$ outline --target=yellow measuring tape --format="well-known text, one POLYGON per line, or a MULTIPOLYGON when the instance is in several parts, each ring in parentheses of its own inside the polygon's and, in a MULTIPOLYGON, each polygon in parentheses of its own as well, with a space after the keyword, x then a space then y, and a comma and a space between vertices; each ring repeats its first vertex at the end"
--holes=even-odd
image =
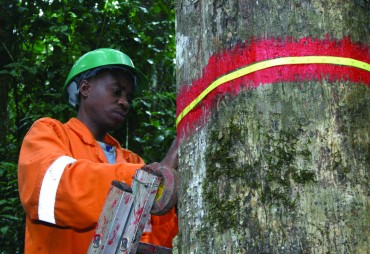
POLYGON ((282 65, 303 64, 330 64, 348 66, 359 68, 364 70, 370 72, 370 64, 365 62, 350 58, 330 56, 298 56, 294 57, 286 57, 273 59, 255 63, 234 71, 219 78, 214 81, 197 97, 186 107, 181 111, 176 120, 176 127, 182 119, 202 100, 212 91, 219 86, 225 83, 251 73, 268 68, 282 65))

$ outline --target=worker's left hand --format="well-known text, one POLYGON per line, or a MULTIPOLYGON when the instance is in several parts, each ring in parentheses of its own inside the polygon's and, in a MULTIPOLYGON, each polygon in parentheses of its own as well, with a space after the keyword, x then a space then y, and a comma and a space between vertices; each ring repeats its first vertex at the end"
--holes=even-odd
POLYGON ((177 172, 172 168, 165 166, 161 163, 151 163, 151 164, 143 166, 142 169, 150 173, 153 173, 160 176, 162 179, 155 198, 151 211, 152 214, 157 215, 163 215, 170 211, 177 203, 177 189, 178 183, 177 176, 177 172))

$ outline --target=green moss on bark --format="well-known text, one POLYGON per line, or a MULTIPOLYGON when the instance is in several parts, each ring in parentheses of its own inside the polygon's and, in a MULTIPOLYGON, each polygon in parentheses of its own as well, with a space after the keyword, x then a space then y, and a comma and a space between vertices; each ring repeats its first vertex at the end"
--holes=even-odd
POLYGON ((215 226, 222 231, 235 227, 240 223, 240 218, 246 215, 239 209, 244 201, 238 192, 247 192, 252 191, 259 197, 258 201, 262 205, 282 207, 287 210, 294 209, 299 195, 295 194, 296 185, 305 185, 315 181, 315 171, 300 167, 297 163, 297 158, 307 164, 311 159, 311 152, 308 147, 311 143, 299 144, 299 139, 308 132, 303 130, 305 119, 295 124, 292 129, 279 129, 276 122, 271 121, 271 130, 261 132, 263 128, 258 121, 250 121, 248 125, 246 123, 252 116, 243 103, 250 95, 248 94, 240 95, 237 100, 231 99, 225 104, 231 104, 233 112, 216 115, 212 120, 213 124, 209 131, 207 143, 212 144, 206 151, 206 173, 207 181, 203 182, 204 201, 207 205, 207 222, 215 226), (259 150, 263 151, 262 156, 256 157, 251 156, 253 149, 247 141, 252 137, 259 140, 259 150))
MULTIPOLYGON (((218 145, 207 150, 206 155, 207 181, 203 183, 204 198, 208 205, 207 219, 209 223, 215 224, 219 230, 224 230, 231 227, 235 227, 238 222, 238 214, 240 199, 238 196, 233 196, 231 186, 228 184, 232 178, 234 180, 241 178, 247 174, 247 172, 252 170, 252 168, 245 168, 244 165, 238 165, 235 159, 236 153, 233 153, 234 144, 245 139, 245 134, 243 130, 231 120, 228 125, 228 131, 220 130, 221 131, 215 130, 211 132, 210 137, 211 142, 217 142, 218 145)), ((249 178, 252 180, 247 184, 253 183, 253 178, 249 178)))

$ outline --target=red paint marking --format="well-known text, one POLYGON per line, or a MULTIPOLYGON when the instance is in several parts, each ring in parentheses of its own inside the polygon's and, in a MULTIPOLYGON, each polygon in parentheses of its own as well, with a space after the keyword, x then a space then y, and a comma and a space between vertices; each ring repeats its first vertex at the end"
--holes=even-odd
POLYGON ((109 239, 107 243, 109 244, 107 245, 112 245, 115 238, 117 234, 118 229, 119 231, 120 224, 117 224, 117 225, 114 231, 113 232, 113 236, 109 239))
POLYGON ((146 225, 139 225, 139 228, 142 232, 144 230, 145 226, 146 225))
POLYGON ((118 233, 114 230, 112 238, 108 240, 108 245, 112 245, 115 237, 116 237, 116 233, 118 233))
POLYGON ((125 195, 124 198, 124 204, 125 204, 129 203, 130 199, 130 195, 125 195))
MULTIPOLYGON (((292 38, 287 38, 286 40, 278 39, 253 40, 236 46, 230 50, 226 50, 210 57, 208 64, 202 70, 203 76, 189 85, 182 86, 179 91, 177 97, 177 115, 197 97, 208 86, 219 77, 231 72, 235 70, 253 63, 276 58, 294 56, 335 56, 351 58, 365 62, 370 63, 369 46, 352 42, 349 37, 339 40, 332 40, 328 37, 323 40, 308 38, 303 38, 298 41, 292 38)), ((327 64, 301 64, 299 65, 289 65, 273 67, 259 71, 250 74, 231 81, 220 86, 214 90, 207 96, 191 111, 181 120, 177 127, 178 137, 182 138, 193 131, 194 128, 209 116, 214 102, 217 97, 227 94, 238 94, 241 89, 253 89, 261 85, 278 83, 279 82, 299 82, 307 80, 316 80, 320 81, 326 79, 330 81, 341 80, 345 80, 366 85, 370 87, 370 72, 353 67, 349 67, 327 64)))
POLYGON ((113 207, 117 204, 117 200, 115 199, 111 207, 111 208, 115 208, 113 207))
POLYGON ((134 224, 138 224, 139 222, 144 209, 144 207, 140 207, 142 208, 138 208, 140 209, 136 211, 134 215, 135 217, 135 219, 134 224))

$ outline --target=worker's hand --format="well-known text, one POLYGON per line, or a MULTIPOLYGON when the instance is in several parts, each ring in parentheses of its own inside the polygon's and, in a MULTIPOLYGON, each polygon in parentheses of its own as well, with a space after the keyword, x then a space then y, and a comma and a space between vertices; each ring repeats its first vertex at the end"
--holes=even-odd
POLYGON ((178 146, 177 139, 175 139, 163 160, 160 163, 156 162, 144 166, 142 169, 150 173, 155 174, 163 178, 157 192, 154 203, 152 208, 151 213, 155 215, 161 215, 165 214, 171 210, 175 206, 177 202, 177 190, 178 186, 177 173, 175 170, 178 165, 178 146))
POLYGON ((163 215, 170 211, 177 203, 177 189, 178 187, 177 172, 172 168, 164 166, 162 163, 151 163, 151 164, 143 166, 142 169, 152 174, 158 175, 162 178, 151 210, 151 213, 155 215, 163 215))
POLYGON ((177 169, 178 165, 178 143, 176 138, 172 143, 172 144, 166 155, 162 161, 160 162, 161 166, 177 169))

